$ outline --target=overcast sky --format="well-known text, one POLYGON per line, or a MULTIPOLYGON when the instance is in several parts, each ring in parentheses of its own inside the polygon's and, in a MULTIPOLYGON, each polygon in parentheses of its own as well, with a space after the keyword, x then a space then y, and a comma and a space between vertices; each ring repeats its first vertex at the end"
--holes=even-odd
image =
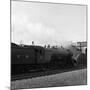
POLYGON ((34 44, 39 44, 46 45, 44 44, 58 45, 60 43, 68 41, 85 41, 86 39, 86 6, 70 5, 58 4, 44 3, 26 2, 12 1, 11 4, 11 25, 12 37, 12 42, 19 43, 20 43, 21 39, 25 44, 31 44, 32 40, 33 41, 36 43, 34 44))

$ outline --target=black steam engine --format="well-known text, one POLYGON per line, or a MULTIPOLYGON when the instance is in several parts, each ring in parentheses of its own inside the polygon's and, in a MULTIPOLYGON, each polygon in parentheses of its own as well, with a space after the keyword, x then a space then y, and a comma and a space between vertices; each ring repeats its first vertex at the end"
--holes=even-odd
POLYGON ((63 67, 73 66, 74 64, 73 60, 72 59, 72 55, 73 55, 70 51, 63 48, 58 48, 60 49, 54 48, 46 48, 39 46, 34 46, 30 45, 32 46, 23 45, 19 46, 21 45, 17 45, 13 43, 11 45, 11 72, 12 74, 18 72, 24 72, 32 70, 34 70, 39 69, 37 68, 44 69, 50 67, 56 67, 54 66, 58 67, 62 67, 65 68, 63 67))

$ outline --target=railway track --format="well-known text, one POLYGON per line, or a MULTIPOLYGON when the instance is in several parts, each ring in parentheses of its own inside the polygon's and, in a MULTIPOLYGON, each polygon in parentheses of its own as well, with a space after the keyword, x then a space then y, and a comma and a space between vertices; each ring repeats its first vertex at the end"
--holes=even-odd
POLYGON ((46 69, 42 70, 35 70, 25 73, 24 73, 17 75, 12 75, 11 77, 11 81, 19 80, 24 79, 32 78, 37 77, 50 75, 60 73, 72 71, 86 68, 86 66, 81 66, 80 64, 80 66, 69 68, 60 68, 52 69, 48 69, 44 70, 46 69))

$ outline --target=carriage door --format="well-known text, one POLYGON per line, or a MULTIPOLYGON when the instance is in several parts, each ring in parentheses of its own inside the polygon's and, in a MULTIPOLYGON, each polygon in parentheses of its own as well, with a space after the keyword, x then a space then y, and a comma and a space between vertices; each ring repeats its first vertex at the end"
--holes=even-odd
POLYGON ((35 52, 35 62, 36 64, 40 64, 43 63, 44 59, 43 60, 44 56, 43 58, 44 54, 43 56, 43 50, 41 49, 36 49, 35 52))

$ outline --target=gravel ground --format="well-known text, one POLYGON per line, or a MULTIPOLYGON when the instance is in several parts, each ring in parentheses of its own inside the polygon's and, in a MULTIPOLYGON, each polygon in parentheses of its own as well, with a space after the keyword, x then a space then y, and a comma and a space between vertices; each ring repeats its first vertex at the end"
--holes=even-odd
POLYGON ((49 87, 64 86, 80 85, 87 85, 87 69, 83 69, 79 70, 73 71, 57 74, 47 76, 43 76, 29 79, 18 80, 14 81, 11 82, 11 89, 15 89, 13 90, 17 89, 21 89, 36 88, 40 88, 49 87))

